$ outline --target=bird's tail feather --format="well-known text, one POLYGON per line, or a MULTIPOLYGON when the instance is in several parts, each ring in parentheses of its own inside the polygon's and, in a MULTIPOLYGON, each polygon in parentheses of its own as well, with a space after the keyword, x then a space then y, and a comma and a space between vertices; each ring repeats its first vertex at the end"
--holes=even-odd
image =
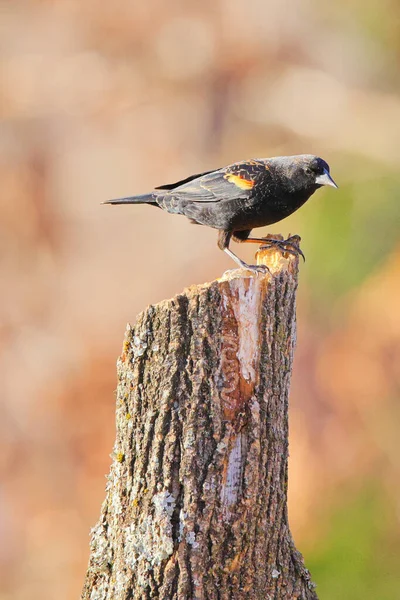
POLYGON ((101 204, 110 204, 114 205, 127 204, 156 204, 156 202, 153 194, 149 193, 150 194, 135 195, 137 196, 119 198, 117 199, 112 199, 104 202, 101 204))

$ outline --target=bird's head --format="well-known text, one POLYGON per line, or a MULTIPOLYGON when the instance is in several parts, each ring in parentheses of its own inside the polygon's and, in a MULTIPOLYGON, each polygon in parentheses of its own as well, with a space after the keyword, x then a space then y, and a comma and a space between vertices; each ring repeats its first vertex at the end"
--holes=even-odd
POLYGON ((294 157, 293 166, 293 171, 292 175, 297 182, 298 185, 304 188, 318 188, 325 185, 339 188, 331 176, 329 165, 321 158, 311 155, 301 155, 297 157, 294 157))
POLYGON ((299 193, 303 192, 311 194, 322 186, 328 185, 336 188, 338 187, 331 176, 329 166, 323 159, 313 155, 296 155, 298 156, 277 157, 270 160, 274 165, 280 181, 280 185, 284 186, 288 192, 295 193, 299 193))

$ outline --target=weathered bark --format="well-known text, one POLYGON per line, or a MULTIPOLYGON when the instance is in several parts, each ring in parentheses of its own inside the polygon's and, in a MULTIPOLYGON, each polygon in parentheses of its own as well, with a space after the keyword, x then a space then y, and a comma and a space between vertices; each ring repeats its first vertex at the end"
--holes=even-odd
POLYGON ((287 519, 288 395, 295 339, 295 298, 297 283, 298 258, 274 250, 258 252, 258 261, 269 265, 271 273, 255 275, 245 270, 230 271, 217 281, 188 289, 171 300, 150 307, 140 315, 134 328, 128 327, 121 357, 118 362, 117 435, 105 499, 99 521, 92 533, 90 562, 82 596, 84 600, 123 599, 205 599, 317 599, 314 587, 300 554, 294 547, 287 519))

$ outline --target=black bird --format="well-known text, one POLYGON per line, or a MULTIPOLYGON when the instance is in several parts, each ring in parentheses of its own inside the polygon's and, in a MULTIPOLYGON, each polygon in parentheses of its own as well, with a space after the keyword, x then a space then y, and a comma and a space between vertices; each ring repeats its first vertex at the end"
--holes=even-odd
POLYGON ((191 176, 176 183, 163 185, 146 194, 106 201, 105 204, 149 204, 160 208, 170 213, 185 215, 193 223, 208 226, 219 230, 218 243, 219 248, 224 251, 241 267, 260 271, 260 267, 249 265, 236 256, 229 248, 231 238, 237 242, 253 242, 264 243, 266 239, 249 237, 253 228, 266 226, 280 221, 300 208, 319 187, 326 185, 337 187, 331 176, 328 164, 321 158, 311 155, 292 156, 256 159, 235 163, 224 168, 191 176))

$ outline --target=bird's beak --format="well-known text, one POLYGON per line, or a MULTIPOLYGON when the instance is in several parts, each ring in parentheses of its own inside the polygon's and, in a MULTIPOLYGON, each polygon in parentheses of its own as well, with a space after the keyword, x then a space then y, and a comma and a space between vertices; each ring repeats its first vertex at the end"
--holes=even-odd
POLYGON ((338 186, 334 181, 329 172, 325 169, 324 168, 324 173, 320 175, 316 176, 315 183, 319 185, 326 185, 331 186, 335 188, 338 188, 338 186))

